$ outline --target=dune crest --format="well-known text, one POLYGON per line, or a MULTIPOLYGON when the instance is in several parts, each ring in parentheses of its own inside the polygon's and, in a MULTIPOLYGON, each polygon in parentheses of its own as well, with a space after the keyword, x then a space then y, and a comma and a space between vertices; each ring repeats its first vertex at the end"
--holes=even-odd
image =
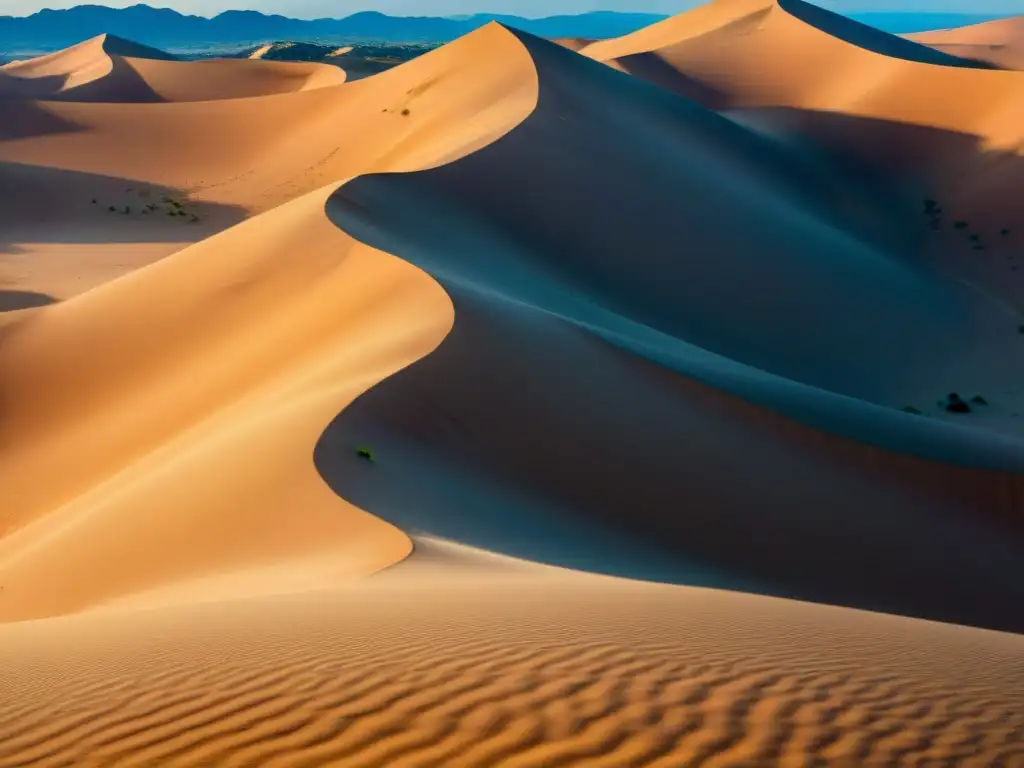
MULTIPOLYGON (((1 517, 0 572, 8 591, 0 615, 7 620, 53 615, 121 599, 134 591, 166 596, 208 591, 218 595, 281 589, 277 566, 304 555, 317 562, 314 581, 321 578, 334 539, 342 549, 333 570, 342 573, 383 567, 408 552, 407 540, 388 526, 353 510, 349 534, 327 487, 318 480, 309 459, 316 439, 336 412, 362 390, 437 346, 451 322, 451 306, 443 290, 418 270, 356 244, 326 221, 323 204, 337 181, 132 274, 63 303, 17 319, 8 326, 0 358, 5 400, 12 410, 0 426, 0 444, 19 448, 0 454, 0 478, 11 502, 1 517), (83 564, 97 547, 117 546, 123 519, 153 494, 165 503, 148 505, 147 520, 134 519, 135 554, 116 567, 63 591, 51 587, 83 564), (263 526, 273 526, 276 515, 287 510, 296 539, 274 537, 258 524, 254 502, 264 510, 263 526), (170 536, 179 536, 194 556, 158 558, 170 536), (78 381, 73 392, 55 409, 51 384, 78 381), (346 547, 384 551, 379 558, 356 556, 356 566, 346 567, 346 547), (225 449, 237 457, 234 470, 203 455, 225 449), (46 350, 70 345, 81 352, 54 359, 46 350), (363 529, 380 529, 381 545, 360 538, 363 529), (60 478, 44 481, 54 465, 70 467, 60 478), (379 327, 378 342, 365 332, 366 324, 379 327), (306 308, 299 314, 289 307, 289 296, 306 308), (200 517, 191 522, 176 512, 183 508, 200 517), (175 371, 206 369, 183 380, 175 371), (171 463, 178 469, 167 472, 169 456, 191 457, 171 463), (128 328, 118 321, 126 312, 134 319, 128 328), (191 341, 202 327, 205 344, 191 341), (274 351, 270 338, 277 338, 283 357, 274 351), (264 564, 273 576, 264 580, 259 569, 264 564), (284 261, 279 253, 301 254, 284 261)), ((390 150, 375 159, 378 169, 424 168, 469 152, 515 125, 529 109, 536 75, 520 42, 496 25, 439 54, 421 58, 406 76, 380 80, 382 90, 435 81, 456 56, 473 54, 479 45, 505 54, 489 81, 476 71, 477 89, 457 89, 413 105, 436 114, 473 114, 471 131, 434 133, 424 114, 409 129, 392 119, 402 139, 374 137, 390 150), (479 99, 487 93, 494 110, 479 110, 479 99), (521 99, 508 97, 513 84, 523 90, 521 99)))
POLYGON ((0 67, 0 100, 23 99, 109 103, 142 103, 200 101, 250 97, 323 87, 344 82, 344 73, 330 65, 260 61, 247 64, 240 62, 220 62, 211 68, 211 61, 180 61, 170 54, 111 35, 104 34, 58 52, 0 67))
POLYGON ((962 57, 985 61, 1003 69, 1024 70, 1024 15, 964 27, 909 34, 905 37, 943 52, 962 57))
POLYGON ((667 55, 663 28, 646 32, 657 59, 704 90, 685 99, 560 45, 493 24, 394 69, 357 82, 266 91, 251 98, 184 99, 258 72, 264 61, 205 61, 210 77, 191 82, 177 63, 124 58, 165 103, 11 99, 0 117, 0 189, 15 190, 0 213, 0 275, 0 469, 0 764, 487 766, 871 765, 916 762, 1012 765, 1024 722, 1020 549, 1023 533, 1021 307, 996 290, 997 270, 975 275, 927 237, 957 171, 980 199, 1019 183, 1011 164, 988 157, 989 175, 952 150, 847 136, 809 115, 881 120, 872 109, 939 130, 967 119, 946 103, 898 104, 913 82, 973 84, 986 109, 972 126, 987 153, 1013 135, 1015 73, 974 68, 796 5, 730 1, 697 11, 667 55), (156 263, 86 272, 108 241, 114 254, 178 247, 156 263), (801 68, 776 55, 757 87, 757 58, 792 44, 836 65, 801 68), (40 253, 63 254, 65 288, 50 291, 40 253), (848 161, 857 150, 879 162, 864 172, 848 161))

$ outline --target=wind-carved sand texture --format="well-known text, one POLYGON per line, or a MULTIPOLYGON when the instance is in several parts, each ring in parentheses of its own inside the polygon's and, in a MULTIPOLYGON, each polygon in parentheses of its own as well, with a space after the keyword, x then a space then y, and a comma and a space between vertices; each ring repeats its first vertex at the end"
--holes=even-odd
POLYGON ((264 60, 205 61, 209 79, 142 47, 105 37, 19 66, 0 123, 0 765, 368 766, 1017 766, 1024 758, 1024 571, 1021 567, 1023 342, 1015 201, 1020 199, 1021 75, 934 51, 787 0, 780 5, 720 1, 623 39, 573 47, 492 25, 398 67, 353 83, 331 82, 333 66, 288 69, 264 60), (101 69, 122 56, 139 79, 101 69), (139 99, 138 81, 162 98, 139 99))

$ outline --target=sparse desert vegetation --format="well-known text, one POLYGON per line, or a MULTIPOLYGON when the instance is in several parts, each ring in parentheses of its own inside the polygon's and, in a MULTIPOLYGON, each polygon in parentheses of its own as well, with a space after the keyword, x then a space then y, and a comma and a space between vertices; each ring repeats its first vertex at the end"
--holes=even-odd
MULTIPOLYGON (((167 217, 184 218, 190 223, 199 223, 201 218, 198 212, 187 210, 192 204, 186 200, 173 197, 169 195, 163 195, 160 200, 167 217)), ((146 215, 160 211, 162 206, 156 203, 148 202, 136 209, 129 203, 110 204, 106 206, 108 212, 119 212, 123 215, 131 216, 136 213, 146 215)), ((153 191, 146 189, 125 188, 124 194, 134 197, 145 198, 151 198, 153 191)), ((100 198, 91 198, 91 205, 100 205, 100 198)))
MULTIPOLYGON (((101 35, 0 74, 0 723, 0 765, 500 767, 567 768, 1015 766, 1024 716, 1024 279, 1017 280, 1024 138, 1018 70, 995 70, 794 0, 721 0, 619 39, 549 41, 494 22, 438 50, 404 58, 361 45, 270 43, 234 60, 179 60, 113 35, 101 35), (360 63, 382 75, 348 84, 360 63)), ((180 22, 241 27, 248 41, 299 25, 230 12, 180 22)))

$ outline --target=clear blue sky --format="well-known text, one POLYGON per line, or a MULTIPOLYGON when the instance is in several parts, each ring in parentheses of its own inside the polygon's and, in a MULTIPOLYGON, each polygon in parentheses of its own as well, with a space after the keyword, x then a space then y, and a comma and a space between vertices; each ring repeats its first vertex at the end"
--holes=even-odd
MULTIPOLYGON (((249 8, 296 17, 341 17, 359 10, 373 9, 394 15, 449 15, 478 12, 512 13, 524 16, 535 17, 564 13, 576 13, 597 9, 677 13, 699 4, 699 0, 148 0, 150 5, 169 7, 188 13, 211 15, 226 9, 249 8)), ((894 11, 958 12, 999 15, 1014 15, 1024 13, 1024 0, 819 0, 818 4, 841 12, 894 11)), ((43 7, 64 8, 88 2, 118 7, 136 4, 139 0, 8 0, 0 0, 0 15, 26 15, 43 7)))

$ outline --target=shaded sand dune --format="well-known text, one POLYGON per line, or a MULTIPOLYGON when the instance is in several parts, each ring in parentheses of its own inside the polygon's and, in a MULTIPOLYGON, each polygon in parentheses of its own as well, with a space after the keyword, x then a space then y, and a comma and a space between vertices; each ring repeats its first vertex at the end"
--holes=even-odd
POLYGON ((344 82, 344 73, 336 67, 311 63, 208 61, 180 62, 170 55, 111 35, 102 35, 61 51, 0 67, 0 100, 19 99, 35 99, 117 103, 195 101, 249 97, 315 88, 344 82))
MULTIPOLYGON (((0 378, 6 411, 0 426, 0 481, 7 501, 0 517, 0 581, 5 587, 0 619, 25 619, 69 612, 143 593, 171 593, 175 602, 195 596, 286 591, 380 568, 408 553, 408 538, 337 499, 319 479, 310 459, 316 439, 337 412, 366 388, 434 348, 451 326, 451 303, 439 286, 415 268, 357 244, 326 220, 324 202, 335 184, 287 203, 147 268, 6 325, 0 352, 0 378), (71 588, 56 588, 112 547, 125 555, 71 588), (275 535, 278 513, 288 508, 290 535, 275 535), (233 462, 215 459, 223 450, 234 456, 233 462), (54 465, 67 468, 51 478, 54 465)), ((474 70, 475 89, 458 87, 414 101, 419 131, 393 119, 400 135, 374 138, 393 151, 376 159, 379 168, 426 167, 475 149, 518 123, 536 101, 536 75, 529 56, 515 38, 496 26, 419 61, 402 77, 379 81, 408 98, 409 83, 438 81, 455 57, 475 55, 483 46, 491 50, 495 65, 474 70), (472 130, 435 132, 430 117, 460 122, 473 115, 472 130)))
MULTIPOLYGON (((927 244, 907 200, 791 135, 720 115, 554 45, 493 24, 396 69, 356 83, 248 99, 152 104, 9 101, 0 168, 40 201, 64 179, 158 189, 210 208, 210 237, 58 303, 0 314, 0 764, 463 766, 895 765, 928 762, 1012 766, 1022 755, 1022 636, 753 595, 611 578, 593 572, 727 586, 1022 631, 1020 440, 1011 390, 1020 377, 1018 312, 923 258, 927 244), (952 388, 1002 393, 987 413, 911 415, 897 410, 909 397, 934 398, 952 388)), ((89 215, 68 197, 66 239, 85 243, 89 215)), ((49 244, 27 224, 7 251, 49 244)), ((31 276, 3 290, 38 291, 31 276)))
POLYGON ((1024 309, 1024 282, 1014 255, 1020 252, 1016 201, 1024 192, 1024 171, 1018 151, 1024 141, 1024 78, 1018 72, 985 70, 963 66, 938 66, 907 59, 896 38, 874 30, 875 45, 862 47, 861 26, 822 11, 812 13, 798 0, 771 4, 758 0, 717 1, 620 39, 594 43, 581 53, 722 111, 738 122, 785 143, 829 157, 833 164, 870 180, 876 188, 903 202, 907 224, 915 223, 927 258, 1019 309, 1024 309), (933 230, 921 205, 929 199, 939 204, 933 230))
POLYGON ((807 96, 824 91, 833 98, 840 98, 859 85, 865 90, 909 63, 920 63, 947 68, 976 68, 990 65, 957 57, 873 28, 799 0, 716 0, 623 37, 595 42, 580 50, 583 54, 704 103, 714 101, 729 105, 749 95, 740 89, 747 83, 752 94, 764 99, 779 98, 797 92, 807 96), (811 61, 828 61, 829 67, 810 67, 811 61))
MULTIPOLYGON (((904 402, 932 401, 951 388, 1009 391, 1020 378, 1018 314, 955 281, 870 247, 815 213, 798 192, 786 197, 773 145, 706 110, 644 87, 547 42, 525 38, 541 81, 539 106, 524 123, 498 142, 452 164, 421 173, 361 177, 343 186, 331 200, 331 219, 353 236, 421 266, 440 281, 456 302, 456 332, 436 354, 366 395, 369 425, 359 425, 360 403, 340 416, 343 447, 384 422, 382 457, 395 441, 400 465, 361 480, 335 482, 338 493, 409 528, 427 490, 463 524, 427 531, 499 549, 509 531, 472 531, 481 507, 506 504, 505 519, 530 519, 531 493, 513 503, 515 489, 531 491, 570 517, 614 521, 629 507, 635 536, 662 544, 714 572, 740 574, 768 591, 972 623, 1023 629, 1015 606, 1024 598, 1019 562, 1021 441, 948 414, 930 420, 898 411, 904 402), (750 402, 864 446, 855 446, 773 419, 750 402), (763 429, 770 444, 786 433, 787 452, 746 451, 763 429), (605 195, 602 177, 632 192, 627 199, 605 195), (420 478, 407 492, 397 480, 410 471, 420 478), (608 105, 628 110, 632 122, 621 121, 608 105), (686 378, 652 371, 653 362, 686 378), (874 564, 869 575, 857 566, 867 557, 874 564), (373 502, 381 493, 390 499, 383 509, 373 502), (736 402, 699 384, 742 398, 736 402)), ((643 575, 705 583, 690 568, 655 569, 643 575)), ((639 576, 608 555, 583 550, 614 573, 639 576)), ((321 471, 328 475, 333 461, 321 450, 321 471)), ((1019 429, 1005 410, 1002 429, 1019 429)), ((558 564, 585 567, 563 554, 558 564)))
POLYGON ((1024 15, 958 28, 909 34, 905 37, 945 53, 988 62, 1000 68, 1018 70, 1024 69, 1024 15))
MULTIPOLYGON (((371 170, 386 170, 409 159, 413 166, 443 162, 448 156, 434 157, 435 147, 470 142, 469 150, 487 143, 505 123, 508 109, 525 111, 536 81, 530 73, 509 83, 508 59, 490 56, 485 38, 476 36, 435 52, 425 65, 416 61, 358 83, 262 98, 150 105, 20 101, 7 104, 0 126, 0 163, 10 163, 0 174, 17 173, 10 183, 0 187, 7 213, 1 205, 0 263, 12 287, 64 297, 174 252, 248 216, 269 209, 326 185, 371 170), (165 210, 142 217, 141 208, 167 195, 183 203, 202 220, 196 224, 166 217, 165 210), (34 225, 22 226, 19 201, 22 179, 31 185, 34 197, 51 201, 34 209, 34 225), (94 244, 99 232, 116 245, 97 271, 94 244), (475 56, 481 60, 470 69, 458 62, 475 56), (131 214, 110 216, 110 205, 120 212, 129 205, 131 214)), ((211 62, 231 66, 245 62, 211 62)))

